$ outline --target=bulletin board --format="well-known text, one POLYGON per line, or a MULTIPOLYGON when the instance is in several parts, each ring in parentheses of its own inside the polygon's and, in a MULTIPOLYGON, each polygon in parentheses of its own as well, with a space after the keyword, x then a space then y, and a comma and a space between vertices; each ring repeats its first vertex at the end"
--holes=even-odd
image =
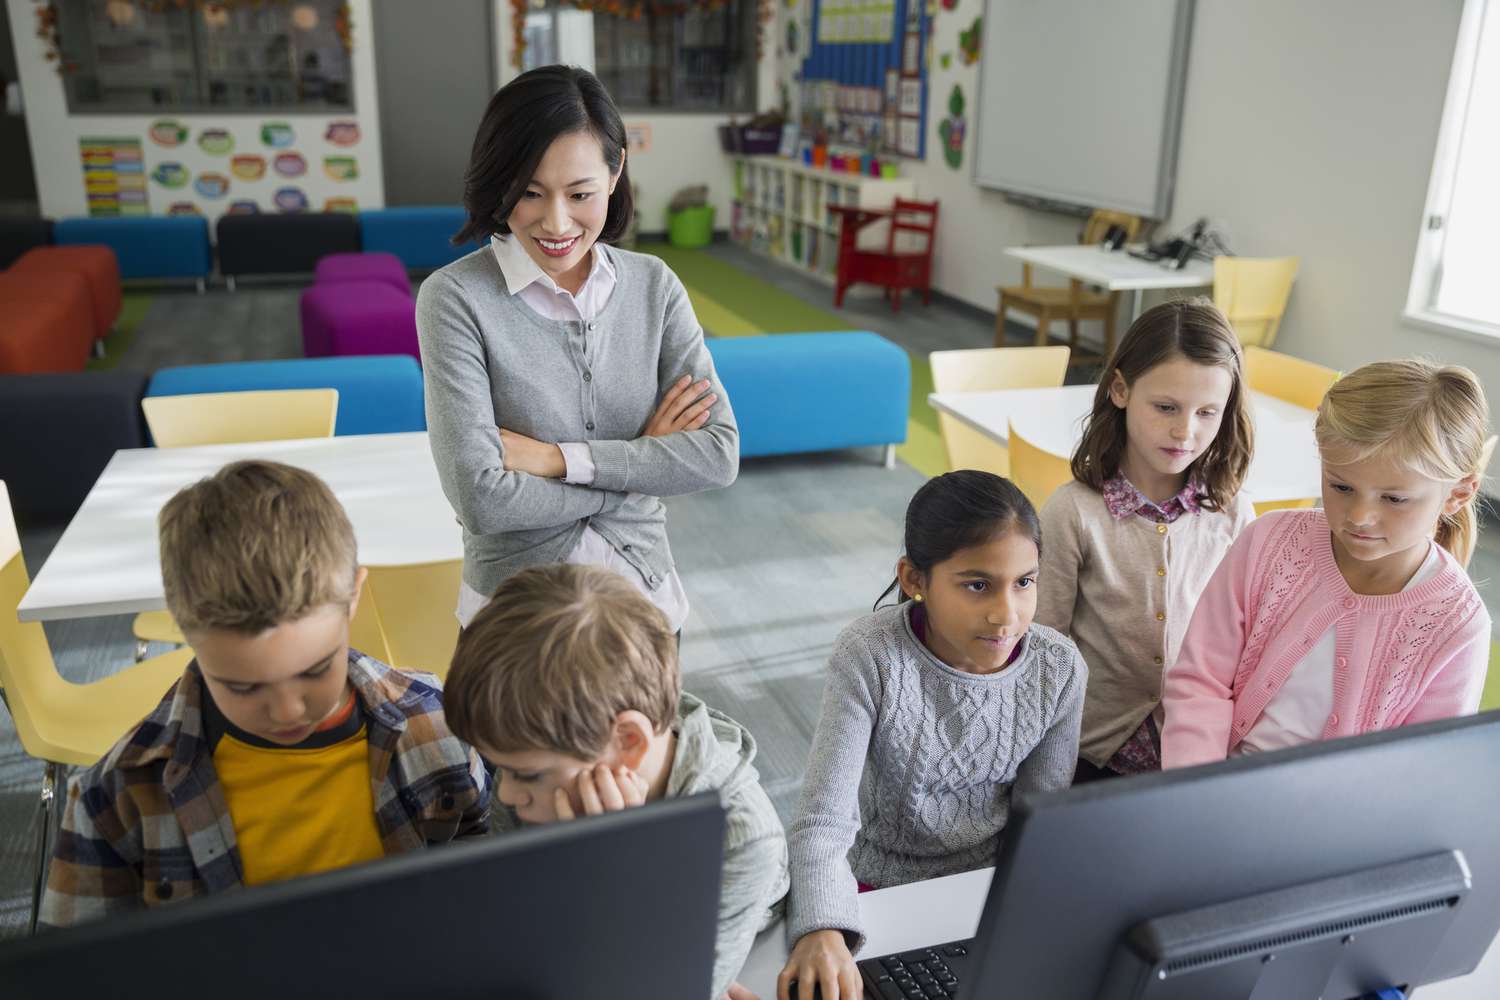
POLYGON ((801 108, 837 123, 830 141, 863 149, 874 146, 883 153, 921 159, 925 154, 928 72, 927 59, 930 24, 925 0, 813 0, 809 50, 801 69, 801 108))

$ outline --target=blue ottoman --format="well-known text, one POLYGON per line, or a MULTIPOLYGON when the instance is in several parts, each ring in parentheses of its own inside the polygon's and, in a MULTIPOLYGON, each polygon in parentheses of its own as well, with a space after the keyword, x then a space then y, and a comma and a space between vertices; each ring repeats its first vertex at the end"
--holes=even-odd
POLYGON ((830 332, 707 339, 707 344, 738 421, 741 458, 885 444, 887 465, 893 460, 893 446, 906 441, 910 386, 910 361, 904 350, 872 332, 830 332))
POLYGON ((361 356, 240 362, 160 368, 151 379, 145 395, 158 396, 235 391, 316 388, 334 388, 340 392, 335 436, 426 430, 421 371, 415 359, 405 356, 361 356))
POLYGON ((479 244, 472 241, 459 246, 452 245, 451 239, 467 221, 465 210, 460 206, 408 206, 358 212, 362 246, 365 251, 388 252, 400 257, 406 267, 416 269, 437 269, 479 248, 479 244))
POLYGON ((190 278, 198 283, 200 290, 214 266, 206 219, 194 216, 153 216, 139 217, 69 218, 55 223, 54 242, 60 245, 99 244, 108 246, 116 253, 122 279, 157 279, 190 278))

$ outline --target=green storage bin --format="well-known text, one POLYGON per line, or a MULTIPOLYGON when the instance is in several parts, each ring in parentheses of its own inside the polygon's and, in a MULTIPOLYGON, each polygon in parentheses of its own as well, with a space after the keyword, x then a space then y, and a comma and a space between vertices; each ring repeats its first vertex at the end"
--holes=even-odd
POLYGON ((714 216, 714 207, 709 205, 686 208, 668 215, 668 240, 672 246, 680 248, 700 248, 708 245, 712 239, 714 216))

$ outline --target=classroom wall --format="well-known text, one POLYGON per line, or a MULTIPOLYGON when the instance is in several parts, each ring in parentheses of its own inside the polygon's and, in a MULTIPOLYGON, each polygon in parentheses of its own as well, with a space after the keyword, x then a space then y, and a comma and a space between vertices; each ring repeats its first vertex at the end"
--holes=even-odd
POLYGON ((169 187, 148 178, 146 187, 149 214, 166 214, 174 205, 192 206, 212 221, 236 201, 256 201, 260 211, 275 211, 275 193, 287 187, 303 191, 311 210, 322 210, 332 198, 349 207, 372 208, 384 205, 377 89, 372 50, 370 0, 348 0, 353 34, 354 113, 286 114, 277 112, 180 114, 167 111, 151 115, 115 114, 69 115, 63 84, 54 63, 45 60, 46 43, 36 35, 34 0, 5 0, 13 31, 41 213, 55 219, 89 214, 78 140, 85 137, 138 138, 147 178, 163 163, 180 163, 192 180, 206 173, 229 177, 228 191, 212 198, 196 191, 191 179, 182 187, 169 187), (147 138, 154 122, 170 118, 187 129, 186 142, 167 148, 147 138), (200 149, 196 140, 204 129, 223 129, 233 137, 233 152, 215 155, 200 149), (261 155, 268 164, 259 180, 246 180, 232 172, 232 156, 261 155), (263 122, 286 122, 295 138, 290 146, 275 149, 262 142, 261 127, 263 122), (306 161, 307 171, 299 177, 281 177, 271 166, 279 153, 299 152, 306 161), (356 122, 359 139, 352 145, 330 142, 326 137, 331 122, 356 122), (324 171, 324 157, 354 158, 358 177, 342 179, 324 171))
MULTIPOLYGON (((672 197, 679 189, 699 184, 708 184, 710 201, 716 208, 715 228, 725 230, 729 225, 732 177, 728 162, 721 152, 716 128, 729 120, 726 113, 621 112, 627 128, 640 123, 650 127, 650 149, 630 155, 628 172, 641 194, 635 205, 641 233, 662 233, 666 231, 665 210, 672 197)), ((773 25, 767 25, 766 53, 758 64, 757 97, 759 110, 777 107, 780 64, 770 30, 773 25)), ((509 4, 496 4, 495 56, 497 78, 501 87, 518 73, 511 64, 512 35, 509 4)))

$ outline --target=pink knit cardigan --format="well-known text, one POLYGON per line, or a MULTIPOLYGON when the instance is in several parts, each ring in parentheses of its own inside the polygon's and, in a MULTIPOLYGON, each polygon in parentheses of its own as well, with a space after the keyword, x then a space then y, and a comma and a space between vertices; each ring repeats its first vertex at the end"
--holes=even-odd
POLYGON ((1490 646, 1490 616, 1465 571, 1449 553, 1439 549, 1442 564, 1435 576, 1405 592, 1375 597, 1352 592, 1334 561, 1328 524, 1321 509, 1272 512, 1252 522, 1232 545, 1199 599, 1178 657, 1165 676, 1162 759, 1166 768, 1223 760, 1246 735, 1297 664, 1332 625, 1336 640, 1333 710, 1321 735, 1325 740, 1478 711, 1490 646))

